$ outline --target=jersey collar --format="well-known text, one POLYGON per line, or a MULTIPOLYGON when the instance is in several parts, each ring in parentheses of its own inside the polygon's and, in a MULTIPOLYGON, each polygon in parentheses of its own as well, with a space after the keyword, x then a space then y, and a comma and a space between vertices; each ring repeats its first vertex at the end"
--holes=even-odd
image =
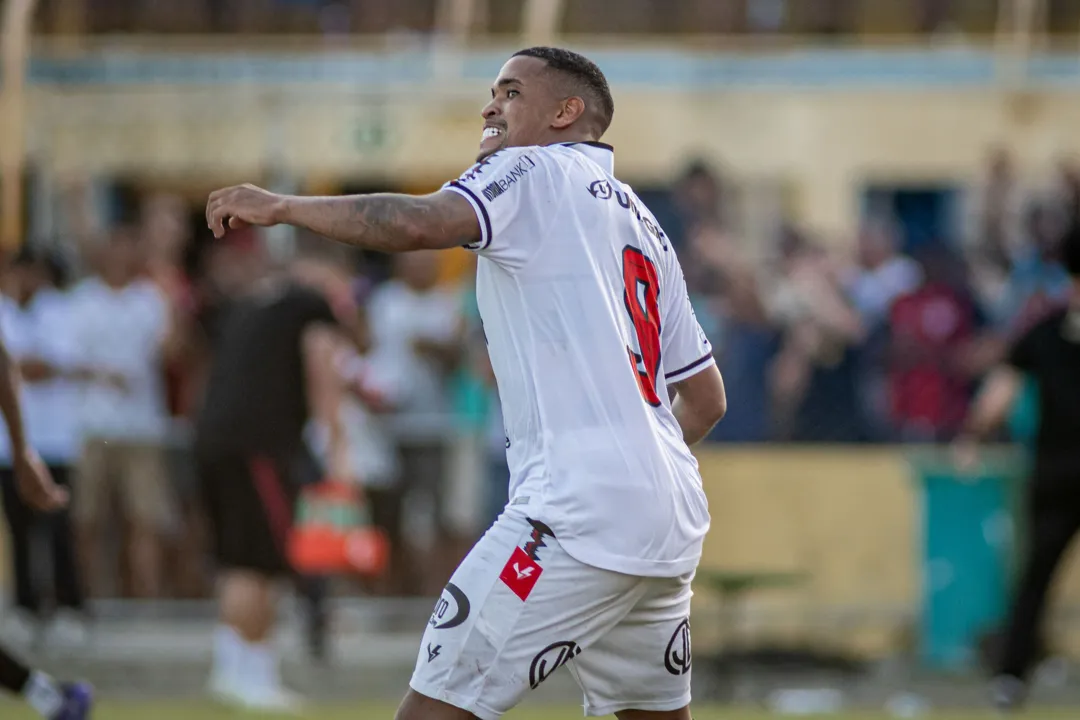
POLYGON ((563 145, 571 148, 583 154, 609 173, 613 173, 614 157, 614 148, 608 144, 596 141, 582 141, 578 142, 560 143, 563 145))

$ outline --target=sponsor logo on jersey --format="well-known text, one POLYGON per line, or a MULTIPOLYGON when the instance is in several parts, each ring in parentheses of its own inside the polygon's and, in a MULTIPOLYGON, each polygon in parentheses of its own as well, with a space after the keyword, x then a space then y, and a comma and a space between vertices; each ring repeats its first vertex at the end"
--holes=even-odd
POLYGON ((452 629, 463 624, 469 616, 471 608, 469 598, 451 581, 444 589, 437 603, 429 621, 429 625, 436 630, 452 629))
POLYGON ((629 211, 647 231, 653 237, 660 243, 663 250, 668 251, 668 240, 665 233, 659 225, 651 218, 647 212, 643 212, 638 203, 628 192, 619 189, 607 180, 597 180, 589 184, 587 190, 594 198, 604 201, 614 198, 620 206, 629 211))
POLYGON ((486 200, 492 201, 506 192, 509 188, 520 180, 536 166, 535 162, 529 154, 522 154, 517 162, 503 178, 496 179, 488 185, 481 191, 486 200))
POLYGON ((549 645, 534 657, 530 666, 529 674, 530 688, 535 689, 554 672, 581 653, 581 649, 575 642, 567 641, 561 641, 549 645))
POLYGON ((676 628, 674 633, 666 647, 664 655, 664 664, 666 669, 670 674, 678 676, 688 673, 691 669, 692 659, 691 636, 689 619, 684 619, 676 628))
POLYGON ((610 182, 606 180, 597 180, 589 185, 588 190, 596 199, 605 200, 612 198, 612 190, 610 182))
POLYGON ((429 663, 439 656, 442 646, 438 645, 433 646, 431 643, 428 643, 426 648, 428 657, 428 661, 429 663))

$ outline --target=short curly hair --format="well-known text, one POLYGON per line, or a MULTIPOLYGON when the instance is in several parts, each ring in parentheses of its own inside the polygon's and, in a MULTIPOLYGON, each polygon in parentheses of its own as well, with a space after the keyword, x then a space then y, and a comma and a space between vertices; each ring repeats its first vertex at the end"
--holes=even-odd
POLYGON ((539 46, 518 51, 514 56, 533 57, 544 61, 548 67, 564 74, 580 85, 580 91, 583 96, 598 103, 601 126, 599 130, 601 134, 610 126, 614 113, 614 103, 606 77, 596 64, 581 54, 562 48, 539 46))

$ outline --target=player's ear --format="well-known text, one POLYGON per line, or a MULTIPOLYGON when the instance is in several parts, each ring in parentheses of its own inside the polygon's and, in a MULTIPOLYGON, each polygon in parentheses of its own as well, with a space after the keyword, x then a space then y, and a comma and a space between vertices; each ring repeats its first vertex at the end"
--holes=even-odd
POLYGON ((572 96, 562 101, 559 111, 552 122, 552 126, 556 129, 564 129, 570 126, 576 121, 585 113, 586 107, 584 100, 580 97, 576 96, 572 96))

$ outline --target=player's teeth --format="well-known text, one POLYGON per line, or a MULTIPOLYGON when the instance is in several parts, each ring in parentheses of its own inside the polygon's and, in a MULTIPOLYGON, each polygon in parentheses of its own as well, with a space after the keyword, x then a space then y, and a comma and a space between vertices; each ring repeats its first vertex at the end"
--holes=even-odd
POLYGON ((501 132, 496 128, 486 128, 483 132, 483 136, 485 139, 498 136, 501 132))

